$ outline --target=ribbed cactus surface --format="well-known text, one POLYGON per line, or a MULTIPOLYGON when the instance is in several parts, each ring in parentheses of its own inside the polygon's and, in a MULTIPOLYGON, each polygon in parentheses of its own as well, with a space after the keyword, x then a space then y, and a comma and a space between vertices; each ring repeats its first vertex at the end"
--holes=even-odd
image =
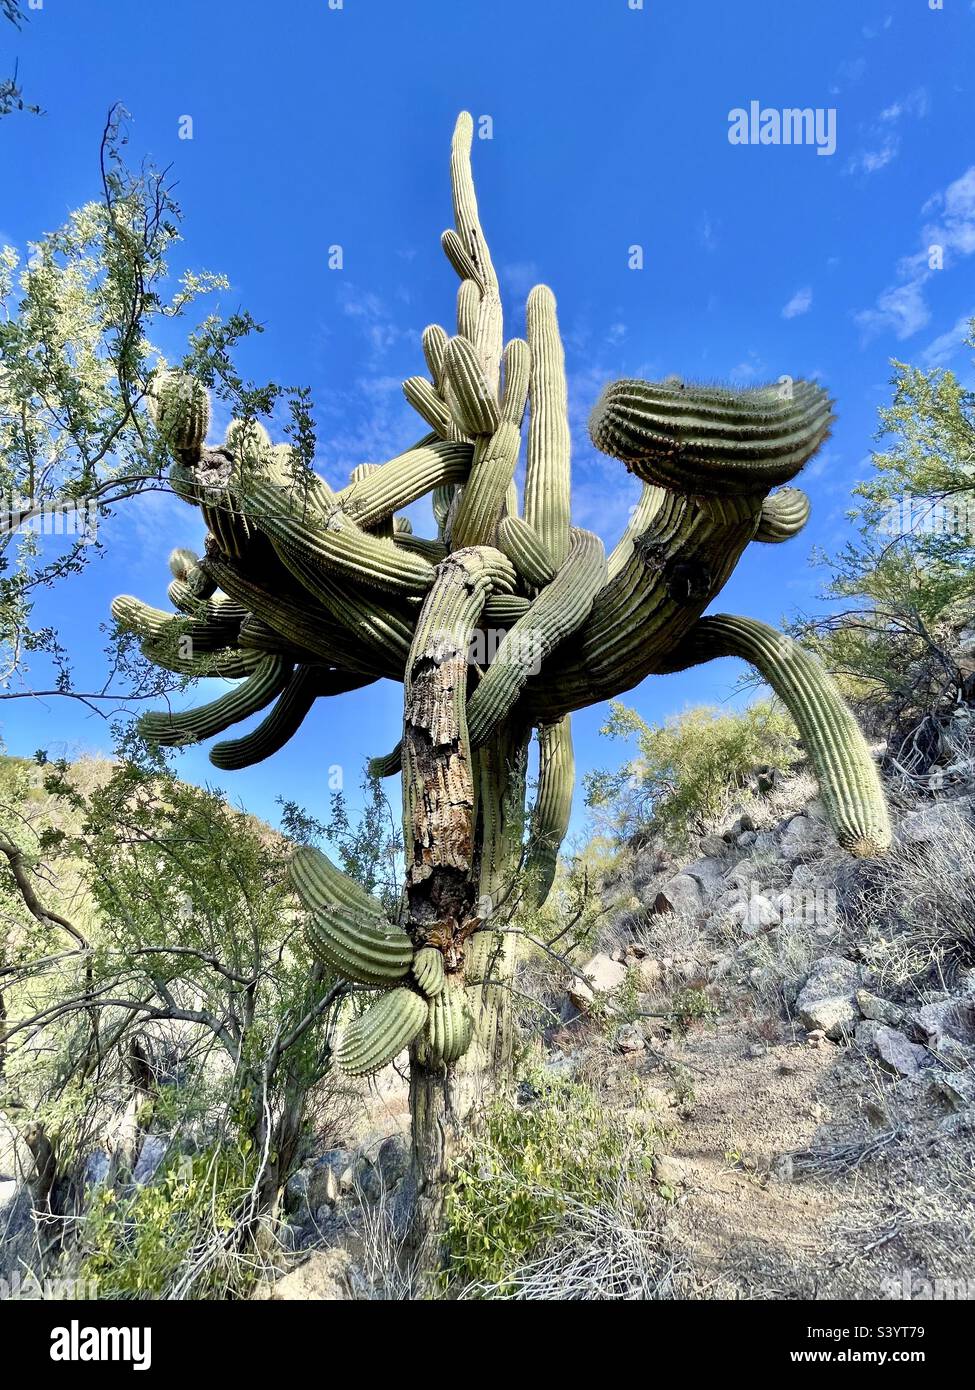
POLYGON ((404 683, 403 738, 372 765, 383 776, 402 770, 407 889, 398 921, 316 849, 297 850, 290 870, 313 951, 332 973, 379 994, 347 1027, 336 1052, 349 1073, 371 1074, 410 1045, 417 1065, 431 1072, 452 1068, 473 1042, 487 1060, 505 1054, 506 988, 515 954, 506 923, 518 901, 542 902, 551 890, 570 814, 574 776, 570 713, 629 689, 645 677, 726 655, 740 655, 762 673, 794 716, 820 780, 824 805, 841 845, 857 855, 879 855, 889 843, 889 825, 877 773, 857 724, 814 659, 762 624, 734 617, 701 618, 751 542, 780 543, 798 534, 809 516, 808 498, 790 483, 830 431, 831 403, 819 385, 783 378, 774 386, 748 390, 624 379, 607 386, 591 414, 591 440, 643 480, 642 497, 608 559, 598 536, 572 525, 569 415, 564 353, 553 293, 539 285, 528 295, 524 336, 504 342, 500 289, 481 224, 471 172, 472 120, 463 113, 454 132, 450 165, 455 224, 441 240, 459 282, 455 333, 433 323, 422 334, 423 373, 408 377, 403 390, 424 431, 413 446, 382 463, 356 466, 345 487, 328 486, 254 420, 234 421, 219 446, 206 445, 211 410, 204 386, 178 373, 161 373, 147 388, 150 415, 173 457, 172 488, 201 511, 209 533, 202 558, 183 548, 170 555, 169 612, 123 596, 112 605, 117 625, 136 633, 147 658, 181 675, 223 675, 239 684, 199 709, 145 715, 142 732, 163 745, 203 741, 261 713, 262 720, 210 749, 214 765, 228 771, 269 758, 295 736, 317 701, 387 677, 404 683), (525 814, 527 746, 534 729, 540 746, 535 805, 525 814), (434 535, 416 535, 401 509, 429 497, 434 535), (515 486, 524 439, 524 498, 515 486))

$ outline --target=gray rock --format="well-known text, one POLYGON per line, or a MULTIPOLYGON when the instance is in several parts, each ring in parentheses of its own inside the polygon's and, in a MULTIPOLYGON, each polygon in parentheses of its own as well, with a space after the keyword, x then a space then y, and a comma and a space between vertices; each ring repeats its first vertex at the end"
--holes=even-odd
POLYGON ((366 1201, 373 1202, 379 1201, 384 1194, 385 1189, 382 1175, 377 1167, 363 1154, 356 1162, 354 1169, 354 1179, 356 1187, 366 1201))
POLYGON ((19 1184, 15 1179, 0 1180, 0 1225, 4 1222, 7 1213, 13 1208, 17 1201, 19 1184))
POLYGON ((698 879, 689 874, 681 873, 668 880, 655 896, 652 905, 656 913, 678 912, 692 914, 700 912, 704 905, 704 894, 698 879))
POLYGON ((332 1150, 325 1153, 302 1170, 304 1175, 302 1198, 309 1211, 316 1211, 320 1206, 334 1204, 340 1195, 342 1178, 351 1172, 354 1161, 354 1154, 346 1150, 332 1150))
POLYGON ((756 833, 753 847, 756 853, 761 854, 778 854, 779 850, 778 838, 773 831, 760 831, 756 833))
POLYGON ((864 1018, 887 1026, 891 1028, 898 1028, 904 1021, 904 1012, 891 1002, 864 989, 859 989, 856 994, 856 1002, 864 1018))
POLYGON ((705 835, 700 842, 701 854, 708 859, 719 859, 727 852, 727 844, 723 837, 716 835, 705 835))
POLYGON ((755 845, 756 839, 756 835, 754 831, 744 831, 736 837, 736 846, 742 850, 751 848, 755 845))
POLYGON ((909 1041, 903 1033, 879 1023, 876 1027, 874 1042, 879 1059, 890 1071, 905 1077, 915 1076, 928 1059, 928 1055, 925 1049, 909 1041))
POLYGON ((896 829, 896 837, 901 843, 931 844, 957 833, 960 820, 967 819, 966 813, 970 805, 970 798, 966 797, 936 803, 907 814, 896 829))
POLYGON ((761 894, 752 894, 745 903, 741 903, 729 914, 742 928, 746 935, 752 936, 780 922, 780 916, 770 899, 761 894))
POLYGON ((619 1029, 616 1035, 615 1044, 618 1051, 625 1054, 632 1054, 641 1052, 645 1050, 645 1041, 641 1029, 635 1024, 626 1024, 619 1029))
POLYGON ((798 815, 789 821, 780 841, 780 852, 783 858, 793 861, 816 852, 824 842, 826 830, 822 823, 815 821, 804 815, 798 815))
POLYGON ((975 1043, 975 999, 964 996, 929 1003, 911 1014, 910 1021, 930 1046, 937 1049, 948 1039, 965 1044, 975 1043))
POLYGON ((169 1147, 168 1140, 162 1136, 150 1134, 144 1140, 133 1174, 133 1181, 138 1185, 143 1185, 150 1182, 166 1153, 169 1147))
POLYGON ((964 1110, 975 1106, 975 1071, 965 1070, 956 1072, 942 1073, 933 1077, 929 1083, 936 1096, 954 1110, 964 1110))
POLYGON ((410 1164, 410 1150, 408 1142, 403 1135, 395 1134, 384 1140, 378 1151, 376 1166, 387 1190, 392 1190, 406 1173, 410 1164))
POLYGON ((103 1185, 107 1180, 110 1172, 111 1162, 108 1154, 101 1150, 96 1150, 87 1156, 85 1164, 84 1187, 93 1187, 103 1185))
POLYGON ((824 956, 814 964, 797 999, 797 1011, 801 1023, 809 1032, 822 1028, 826 1036, 835 1040, 853 1031, 860 1015, 856 1000, 856 993, 860 986, 859 970, 852 962, 842 957, 824 956))

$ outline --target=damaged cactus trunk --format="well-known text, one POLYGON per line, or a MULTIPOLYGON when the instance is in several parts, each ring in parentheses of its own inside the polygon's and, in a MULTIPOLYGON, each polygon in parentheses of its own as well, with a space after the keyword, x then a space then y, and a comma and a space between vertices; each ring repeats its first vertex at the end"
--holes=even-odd
POLYGON ((841 846, 860 857, 884 854, 891 834, 879 778, 863 736, 829 676, 808 653, 760 622, 706 611, 751 543, 779 544, 799 534, 809 515, 808 499, 790 483, 829 433, 832 403, 818 385, 782 378, 776 386, 742 390, 626 379, 609 384, 591 414, 594 446, 622 461, 644 486, 627 528, 607 559, 600 537, 571 525, 570 438, 564 357, 553 293, 538 285, 527 298, 526 337, 503 342, 500 291, 478 215, 470 164, 472 120, 463 112, 454 133, 450 165, 455 227, 443 233, 442 246, 459 279, 456 335, 435 324, 421 335, 428 374, 404 382, 405 398, 431 431, 386 464, 360 464, 338 491, 255 422, 233 422, 221 446, 206 447, 210 407, 205 388, 176 373, 163 374, 149 386, 149 409, 175 460, 170 477, 176 494, 201 510, 208 529, 204 558, 180 549, 171 555, 170 613, 123 596, 112 605, 118 626, 136 633, 149 660, 188 677, 218 675, 237 684, 197 710, 146 715, 142 732, 159 745, 198 743, 260 714, 253 728, 212 746, 211 762, 228 772, 267 759, 294 738, 317 699, 354 692, 383 677, 404 687, 402 740, 370 765, 375 776, 402 775, 405 894, 394 921, 375 897, 312 847, 295 851, 289 876, 307 915, 307 941, 326 972, 355 986, 334 1056, 346 1075, 368 1077, 409 1049, 413 1160, 407 1195, 413 1244, 428 1270, 438 1265, 438 1228, 453 1144, 484 1093, 508 1074, 514 1044, 511 1007, 519 906, 539 907, 552 890, 574 790, 571 712, 626 692, 646 678, 728 655, 749 661, 793 715, 819 780, 824 807, 841 846), (429 496, 437 535, 418 537, 401 509, 429 496), (534 806, 526 815, 526 765, 532 737, 539 754, 534 806), (522 513, 515 478, 527 412, 522 513))

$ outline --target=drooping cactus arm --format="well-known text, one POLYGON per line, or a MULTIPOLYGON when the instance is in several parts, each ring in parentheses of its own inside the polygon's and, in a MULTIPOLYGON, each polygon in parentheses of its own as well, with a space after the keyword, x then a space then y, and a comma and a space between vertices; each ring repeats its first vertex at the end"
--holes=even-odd
POLYGON ((759 524, 754 539, 759 542, 770 543, 781 543, 791 539, 802 531, 809 518, 811 510, 808 496, 799 488, 784 487, 770 495, 763 503, 759 524))
POLYGON ((283 690, 290 676, 291 666, 280 657, 265 657, 252 673, 232 690, 203 706, 180 712, 148 712, 140 718, 139 725, 145 738, 162 745, 176 745, 201 741, 210 738, 263 709, 283 690))
POLYGON ((605 578, 605 556, 602 541, 593 533, 573 528, 568 556, 552 582, 542 590, 525 614, 509 630, 499 646, 493 662, 468 703, 468 720, 471 740, 476 748, 486 742, 513 708, 530 676, 537 673, 556 647, 575 632, 584 621, 605 578))
POLYGON ((176 653, 181 643, 188 654, 217 652, 236 645, 240 619, 224 613, 214 618, 193 619, 155 608, 132 596, 122 595, 113 600, 110 612, 120 628, 132 632, 156 646, 166 643, 176 653))
POLYGON ((622 536, 608 557, 607 566, 607 582, 614 580, 632 556, 635 542, 648 531, 665 500, 665 490, 653 484, 643 483, 640 500, 634 508, 622 536))
POLYGON ((568 829, 575 776, 575 767, 569 715, 555 724, 543 725, 538 729, 539 761, 538 787, 530 825, 530 832, 525 865, 525 883, 534 903, 540 905, 545 902, 554 882, 560 848, 568 829))
POLYGON ((530 403, 524 509, 524 519, 537 533, 556 568, 561 566, 569 548, 570 502, 570 447, 564 355, 557 319, 555 297, 546 285, 538 285, 529 294, 527 308, 527 335, 531 358, 529 399, 530 403))
POLYGON ((533 720, 552 723, 567 713, 619 695, 660 669, 673 645, 679 642, 727 581, 756 529, 759 504, 727 521, 696 502, 666 488, 660 506, 646 532, 635 541, 631 555, 616 576, 597 596, 590 614, 573 641, 551 659, 540 678, 529 681, 525 704, 533 720))
POLYGON ((890 823, 879 774, 861 730, 830 677, 818 661, 795 642, 765 624, 752 619, 722 614, 699 620, 662 669, 679 670, 722 656, 739 656, 755 667, 783 702, 795 722, 818 777, 823 804, 841 846, 857 856, 871 857, 884 853, 891 843, 890 823))
POLYGON ((684 385, 677 380, 655 383, 638 380, 619 380, 608 385, 591 414, 589 431, 596 447, 622 460, 641 480, 695 494, 758 495, 794 477, 827 437, 833 419, 829 395, 814 383, 798 382, 744 391, 684 385))
POLYGON ((555 576, 556 566, 550 552, 533 526, 523 519, 515 515, 504 517, 498 528, 498 546, 508 555, 520 576, 529 587, 540 588, 550 583, 555 576))
POLYGON ((296 670, 267 717, 252 731, 238 738, 214 745, 209 752, 210 763, 223 770, 237 770, 260 763, 284 747, 297 732, 318 698, 335 695, 364 687, 372 682, 369 677, 311 666, 302 666, 296 670))

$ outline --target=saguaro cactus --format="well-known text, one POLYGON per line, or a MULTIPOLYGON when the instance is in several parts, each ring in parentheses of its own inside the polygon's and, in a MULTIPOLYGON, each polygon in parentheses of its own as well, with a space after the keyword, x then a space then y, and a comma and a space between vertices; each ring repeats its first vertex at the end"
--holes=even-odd
POLYGON ((372 764, 379 775, 402 772, 406 891, 399 922, 388 921, 378 903, 316 850, 300 850, 292 863, 293 886, 309 911, 309 942, 331 970, 379 995, 347 1028, 336 1057, 351 1074, 371 1073, 410 1045, 417 1197, 434 1205, 453 1108, 454 1070, 465 1055, 484 1065, 503 1065, 511 1047, 506 984, 514 958, 513 935, 503 929, 520 902, 546 899, 568 820, 574 770, 569 715, 576 709, 621 694, 646 677, 733 653, 756 665, 794 715, 821 781, 824 805, 841 843, 855 855, 881 855, 890 840, 884 798, 864 740, 831 681, 808 655, 762 624, 727 616, 702 618, 749 543, 787 541, 806 523, 809 502, 790 482, 823 441, 833 418, 826 392, 805 381, 740 391, 667 382, 617 381, 607 388, 591 415, 592 440, 644 481, 642 500, 608 562, 599 537, 570 525, 570 444, 564 359, 553 293, 538 285, 527 299, 527 340, 503 341, 499 285, 480 223, 470 168, 472 121, 464 112, 454 131, 450 165, 455 227, 443 235, 443 248, 460 278, 456 336, 433 324, 421 338, 428 373, 404 382, 405 397, 430 429, 412 448, 381 465, 356 467, 348 485, 336 492, 255 426, 232 425, 222 446, 203 444, 209 412, 202 388, 175 375, 163 376, 151 394, 155 417, 174 454, 173 485, 181 497, 201 507, 209 527, 205 557, 173 552, 172 615, 123 597, 112 608, 119 624, 140 634, 146 655, 174 670, 241 678, 232 692, 190 713, 148 715, 145 733, 166 745, 207 739, 275 703, 256 728, 210 751, 218 768, 239 768, 270 756, 294 736, 315 700, 391 676, 405 685, 402 742, 372 764), (437 536, 420 539, 396 512, 425 495, 431 496, 437 536), (533 730, 541 747, 534 812, 526 816, 526 755, 533 730), (523 516, 514 483, 526 406, 528 415, 523 516))

